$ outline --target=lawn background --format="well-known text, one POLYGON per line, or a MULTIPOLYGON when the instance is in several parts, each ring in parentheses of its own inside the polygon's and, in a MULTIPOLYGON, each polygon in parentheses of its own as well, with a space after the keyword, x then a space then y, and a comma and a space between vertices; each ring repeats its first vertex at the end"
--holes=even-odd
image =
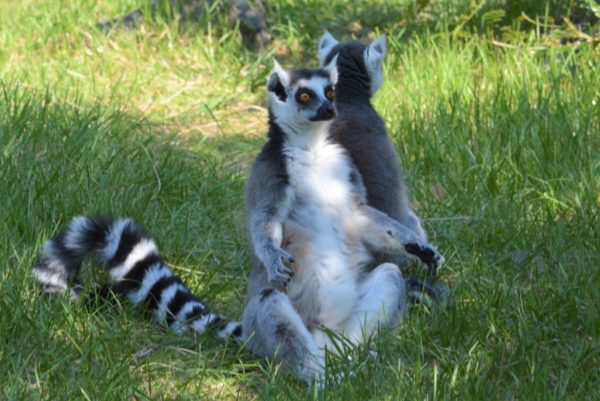
MULTIPOLYGON (((270 1, 267 11, 274 41, 262 50, 245 49, 237 32, 215 8, 197 22, 184 24, 175 19, 146 20, 138 29, 112 31, 108 36, 96 29, 97 21, 120 15, 140 5, 135 1, 0 1, 0 396, 0 400, 130 400, 265 399, 292 400, 599 399, 600 373, 600 63, 597 19, 588 1, 382 1, 354 3, 344 0, 270 1), (221 343, 211 336, 176 335, 162 330, 127 303, 89 310, 60 298, 41 298, 29 273, 42 242, 75 215, 101 212, 136 218, 156 238, 167 261, 187 284, 217 309, 237 318, 241 315, 249 269, 242 191, 249 164, 262 145, 266 128, 265 80, 275 55, 285 67, 317 65, 316 44, 325 28, 341 39, 372 39, 385 31, 389 42, 384 84, 373 102, 385 119, 404 166, 413 201, 429 233, 448 261, 439 278, 452 285, 452 302, 445 311, 415 308, 400 328, 383 334, 368 345, 379 353, 378 359, 366 358, 367 346, 355 351, 351 361, 332 361, 332 370, 354 369, 358 376, 319 392, 291 378, 277 367, 232 344, 221 343)), ((104 280, 102 274, 87 268, 88 283, 104 280)), ((421 275, 423 270, 411 265, 408 272, 421 275)))

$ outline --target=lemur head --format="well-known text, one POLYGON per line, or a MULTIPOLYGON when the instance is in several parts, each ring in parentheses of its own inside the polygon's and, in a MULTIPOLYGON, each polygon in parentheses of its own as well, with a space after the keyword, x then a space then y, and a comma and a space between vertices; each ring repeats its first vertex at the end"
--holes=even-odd
POLYGON ((268 93, 270 113, 275 122, 283 128, 299 131, 309 130, 330 124, 335 116, 335 109, 333 104, 334 96, 334 86, 337 80, 336 59, 329 63, 323 68, 316 69, 284 70, 275 59, 274 62, 274 69, 268 80, 268 93))
POLYGON ((334 57, 338 57, 337 65, 340 76, 340 79, 352 76, 351 83, 359 85, 368 85, 368 89, 371 96, 380 88, 383 82, 383 62, 386 52, 386 36, 382 35, 371 43, 367 45, 354 41, 351 42, 341 43, 334 38, 329 32, 327 32, 320 38, 318 52, 321 65, 329 64, 334 57))

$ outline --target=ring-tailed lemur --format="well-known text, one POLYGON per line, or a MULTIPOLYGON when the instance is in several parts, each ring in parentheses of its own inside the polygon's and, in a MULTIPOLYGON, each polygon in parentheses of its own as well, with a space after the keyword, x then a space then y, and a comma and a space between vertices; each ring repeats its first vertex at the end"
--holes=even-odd
MULTIPOLYGON (((367 193, 368 204, 383 212, 408 227, 424 240, 428 239, 420 220, 410 206, 408 190, 403 177, 403 171, 398 157, 383 120, 371 104, 371 98, 383 83, 383 60, 386 54, 386 39, 384 35, 367 45, 355 41, 342 43, 338 42, 328 31, 319 40, 318 52, 321 66, 337 57, 338 79, 335 90, 335 103, 337 116, 332 125, 331 134, 340 144, 346 148, 362 177, 367 193)), ((406 279, 411 302, 428 302, 432 299, 443 304, 448 301, 449 293, 448 286, 429 277, 424 280, 417 278, 406 279), (427 294, 430 299, 424 297, 423 292, 427 294)), ((399 254, 393 256, 375 253, 371 267, 375 267, 381 263, 388 261, 401 265, 407 259, 399 254)))
POLYGON ((284 70, 276 63, 268 82, 269 114, 269 130, 267 142, 253 165, 246 187, 247 218, 254 264, 249 283, 249 298, 243 314, 243 334, 250 348, 260 355, 278 358, 299 377, 309 382, 316 379, 321 385, 324 372, 324 349, 336 351, 326 331, 347 337, 354 343, 359 343, 375 333, 379 326, 394 326, 407 310, 406 285, 398 266, 387 262, 370 271, 366 268, 372 260, 372 250, 416 258, 435 270, 445 261, 437 250, 412 230, 367 204, 362 178, 347 152, 329 132, 335 115, 333 86, 338 78, 335 59, 322 69, 284 70))
POLYGON ((202 333, 213 327, 221 338, 232 336, 235 340, 241 337, 241 325, 209 310, 206 304, 194 295, 166 265, 160 255, 155 241, 130 219, 117 219, 102 217, 93 218, 80 216, 73 219, 65 229, 46 242, 33 270, 33 275, 46 293, 69 293, 72 299, 78 299, 80 290, 77 286, 69 287, 70 282, 77 282, 77 276, 84 260, 88 256, 94 256, 108 274, 112 282, 112 290, 125 296, 135 305, 143 305, 153 312, 157 321, 179 332, 189 329, 202 333))
POLYGON ((408 227, 424 240, 428 239, 421 222, 410 206, 407 187, 403 178, 403 173, 397 153, 388 135, 385 123, 371 104, 371 98, 383 83, 383 62, 386 52, 386 39, 383 35, 368 45, 357 42, 340 43, 327 31, 320 39, 318 52, 321 65, 329 63, 336 56, 339 79, 335 91, 335 102, 337 117, 331 128, 332 136, 347 149, 362 178, 367 191, 367 199, 369 204, 408 227))

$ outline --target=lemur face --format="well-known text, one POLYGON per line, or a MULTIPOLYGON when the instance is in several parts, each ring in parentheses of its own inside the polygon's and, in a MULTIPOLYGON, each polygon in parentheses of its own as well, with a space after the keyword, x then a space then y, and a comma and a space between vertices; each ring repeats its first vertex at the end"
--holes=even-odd
POLYGON ((305 130, 309 126, 331 122, 335 116, 335 109, 333 104, 334 96, 334 86, 337 79, 337 70, 335 66, 335 59, 325 67, 320 69, 308 69, 285 71, 275 60, 275 66, 268 82, 269 106, 273 115, 278 123, 292 128, 301 127, 305 130))

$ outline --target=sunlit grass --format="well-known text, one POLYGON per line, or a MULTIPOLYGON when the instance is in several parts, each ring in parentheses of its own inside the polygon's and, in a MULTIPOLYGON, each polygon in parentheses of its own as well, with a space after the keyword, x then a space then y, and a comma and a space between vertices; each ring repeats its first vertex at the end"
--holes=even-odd
MULTIPOLYGON (((528 47, 498 48, 481 36, 459 41, 440 35, 424 35, 405 41, 391 19, 360 6, 336 17, 347 3, 335 0, 328 10, 322 2, 272 2, 270 21, 276 34, 273 46, 255 53, 243 48, 236 32, 220 27, 222 15, 188 26, 146 21, 138 30, 118 30, 106 36, 95 29, 96 21, 126 12, 137 5, 133 2, 44 2, 3 3, 0 15, 0 221, 0 333, 0 399, 185 399, 308 399, 357 400, 436 399, 594 399, 599 380, 600 296, 600 89, 599 56, 586 47, 535 51, 528 47), (326 26, 338 35, 351 30, 346 24, 359 14, 368 22, 390 31, 385 84, 373 101, 386 120, 404 165, 413 200, 433 240, 449 260, 439 278, 453 285, 452 302, 446 311, 414 310, 400 329, 384 333, 370 345, 380 354, 375 360, 361 347, 352 361, 331 361, 334 371, 354 370, 358 375, 319 393, 235 345, 221 343, 211 336, 179 336, 163 331, 128 304, 91 311, 60 299, 40 298, 28 275, 41 243, 74 215, 101 212, 133 217, 155 236, 167 260, 193 290, 217 309, 237 318, 241 314, 249 265, 242 200, 247 167, 261 145, 266 123, 264 84, 273 53, 287 66, 316 65, 316 38, 326 26)), ((388 4, 389 16, 399 10, 388 4)))

